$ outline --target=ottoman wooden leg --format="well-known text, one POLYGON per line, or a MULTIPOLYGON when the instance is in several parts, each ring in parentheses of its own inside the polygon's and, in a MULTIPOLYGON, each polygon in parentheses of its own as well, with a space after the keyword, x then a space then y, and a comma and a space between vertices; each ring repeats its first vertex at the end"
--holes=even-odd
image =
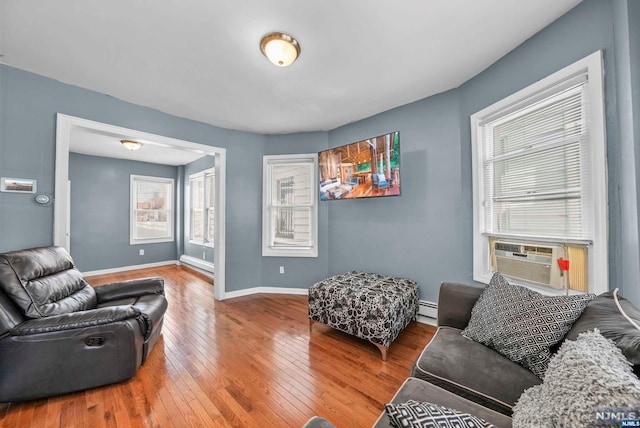
POLYGON ((387 357, 388 347, 386 347, 376 343, 372 343, 380 350, 382 358, 383 361, 387 361, 387 357))
POLYGON ((312 330, 312 326, 315 321, 314 320, 310 318, 309 321, 309 331, 311 334, 312 330))

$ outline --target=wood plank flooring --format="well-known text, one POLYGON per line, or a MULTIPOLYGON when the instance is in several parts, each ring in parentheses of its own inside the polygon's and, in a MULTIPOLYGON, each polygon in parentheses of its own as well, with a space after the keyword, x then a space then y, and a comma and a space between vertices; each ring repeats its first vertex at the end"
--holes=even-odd
POLYGON ((409 373, 411 364, 433 335, 435 328, 413 322, 391 346, 387 362, 382 362, 377 348, 371 344, 316 323, 309 332, 306 296, 260 294, 221 301, 214 301, 211 281, 184 267, 171 266, 89 278, 93 286, 115 281, 146 276, 161 276, 165 278, 166 295, 169 302, 162 335, 149 357, 133 379, 117 384, 52 398, 22 403, 0 403, 0 427, 164 427, 300 427, 313 415, 324 416, 339 427, 369 427, 374 423, 383 408, 409 373))

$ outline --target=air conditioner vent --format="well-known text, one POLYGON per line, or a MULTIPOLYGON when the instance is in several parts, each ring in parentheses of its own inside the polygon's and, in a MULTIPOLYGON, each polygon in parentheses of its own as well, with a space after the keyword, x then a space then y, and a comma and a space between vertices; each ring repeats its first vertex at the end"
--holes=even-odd
POLYGON ((557 259, 565 256, 563 245, 534 245, 530 243, 495 241, 491 241, 491 257, 493 270, 501 273, 506 276, 556 288, 563 288, 561 273, 557 261, 557 259))
POLYGON ((521 250, 521 246, 516 244, 512 244, 501 242, 495 242, 495 250, 498 250, 510 252, 518 252, 521 250))

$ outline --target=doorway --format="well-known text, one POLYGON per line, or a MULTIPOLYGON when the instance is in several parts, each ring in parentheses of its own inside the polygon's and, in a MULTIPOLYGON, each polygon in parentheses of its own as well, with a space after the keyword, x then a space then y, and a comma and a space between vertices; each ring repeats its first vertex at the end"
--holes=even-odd
MULTIPOLYGON (((216 174, 215 187, 215 198, 214 245, 215 249, 214 256, 214 298, 222 301, 225 297, 225 250, 226 244, 225 229, 226 149, 144 132, 62 114, 57 114, 56 146, 54 218, 54 244, 70 250, 70 227, 69 154, 73 136, 77 133, 89 132, 104 136, 121 136, 148 144, 165 147, 172 150, 213 157, 216 174)), ((181 227, 178 221, 177 227, 181 227)), ((177 211, 183 209, 179 207, 177 211)))

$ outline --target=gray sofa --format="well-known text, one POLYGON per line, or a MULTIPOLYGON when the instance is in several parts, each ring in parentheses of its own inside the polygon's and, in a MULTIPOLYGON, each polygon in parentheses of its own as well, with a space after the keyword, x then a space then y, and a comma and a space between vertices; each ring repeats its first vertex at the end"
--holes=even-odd
MULTIPOLYGON (((448 282, 444 282, 439 290, 438 309, 438 328, 437 332, 418 357, 411 370, 411 377, 406 380, 392 399, 391 403, 402 403, 410 399, 431 402, 477 416, 498 427, 511 427, 511 408, 524 390, 543 381, 525 368, 487 347, 464 337, 461 333, 471 319, 471 310, 483 291, 482 286, 448 282)), ((374 425, 375 428, 392 427, 384 410, 374 425)))
POLYGON ((441 285, 438 304, 438 331, 417 359, 411 371, 411 375, 429 382, 488 408, 510 416, 512 407, 525 389, 541 383, 543 381, 527 369, 495 351, 479 343, 473 341, 461 335, 462 330, 467 326, 471 317, 471 311, 483 290, 483 286, 446 282, 441 285))
MULTIPOLYGON (((438 330, 416 360, 411 371, 411 377, 404 382, 390 402, 397 404, 410 400, 431 402, 477 416, 499 427, 511 427, 511 417, 513 406, 525 389, 539 384, 543 381, 525 368, 483 345, 466 338, 461 334, 470 321, 472 308, 484 290, 483 286, 445 282, 440 287, 438 306, 438 330)), ((598 296, 591 301, 566 335, 564 340, 575 340, 579 334, 597 328, 603 336, 613 340, 633 366, 636 376, 640 377, 640 332, 622 317, 620 310, 624 311, 636 324, 640 323, 640 311, 624 298, 618 296, 620 302, 615 302, 614 292, 609 292, 598 296)), ((305 427, 324 428, 333 426, 326 420, 316 417, 309 421, 305 427)), ((386 414, 383 410, 373 428, 392 427, 386 414)), ((555 346, 553 350, 559 349, 562 342, 555 346)))

